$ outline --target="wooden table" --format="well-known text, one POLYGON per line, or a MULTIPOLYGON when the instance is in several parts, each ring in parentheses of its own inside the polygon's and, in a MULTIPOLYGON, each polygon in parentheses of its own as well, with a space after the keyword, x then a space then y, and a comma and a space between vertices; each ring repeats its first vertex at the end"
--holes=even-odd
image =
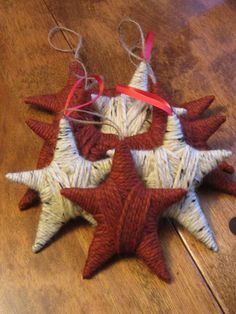
MULTIPOLYGON (((39 207, 21 213, 16 206, 26 188, 22 186, 7 182, 3 175, 7 172, 34 169, 42 141, 29 130, 23 121, 30 117, 50 122, 51 116, 24 104, 23 98, 28 95, 57 91, 65 82, 70 55, 57 52, 48 47, 47 31, 56 24, 62 24, 80 32, 85 39, 81 57, 91 72, 103 73, 108 88, 118 83, 127 83, 134 70, 125 52, 119 45, 116 28, 123 16, 128 16, 140 22, 145 31, 152 30, 156 32, 155 46, 159 49, 153 65, 158 77, 176 102, 188 101, 210 93, 217 97, 212 111, 224 111, 227 121, 210 141, 213 146, 236 150, 235 134, 236 130, 235 98, 236 88, 236 8, 234 0, 149 0, 143 1, 125 0, 98 1, 26 0, 22 1, 0 0, 0 67, 1 153, 0 158, 1 174, 0 267, 0 313, 8 314, 13 313, 216 313, 220 312, 235 313, 236 309, 235 285, 236 281, 235 269, 236 259, 235 237, 229 229, 229 220, 235 216, 235 199, 231 196, 206 190, 199 193, 202 205, 213 229, 220 247, 219 253, 212 253, 179 226, 175 228, 167 221, 162 228, 161 237, 169 268, 174 279, 171 285, 164 284, 136 259, 121 259, 108 266, 91 280, 82 280, 81 273, 94 229, 78 220, 66 226, 48 247, 39 254, 30 253, 39 214, 39 207)), ((57 39, 57 43, 64 46, 74 44, 69 37, 60 35, 57 39)), ((236 157, 235 153, 229 161, 235 165, 236 157)))

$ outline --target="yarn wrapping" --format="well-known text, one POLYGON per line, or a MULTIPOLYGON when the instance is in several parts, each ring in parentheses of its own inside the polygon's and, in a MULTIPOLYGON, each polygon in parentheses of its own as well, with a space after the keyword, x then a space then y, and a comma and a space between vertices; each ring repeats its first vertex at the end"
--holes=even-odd
POLYGON ((24 183, 32 189, 38 191, 42 202, 42 209, 40 217, 35 242, 33 246, 33 252, 38 252, 59 230, 64 223, 77 216, 81 216, 93 224, 96 223, 93 217, 82 209, 66 199, 60 193, 60 189, 73 186, 81 187, 96 186, 105 176, 110 171, 111 160, 109 159, 93 162, 86 160, 79 155, 71 128, 68 121, 63 117, 60 121, 58 136, 53 159, 47 167, 37 170, 15 173, 10 173, 6 175, 8 179, 20 183, 24 183))

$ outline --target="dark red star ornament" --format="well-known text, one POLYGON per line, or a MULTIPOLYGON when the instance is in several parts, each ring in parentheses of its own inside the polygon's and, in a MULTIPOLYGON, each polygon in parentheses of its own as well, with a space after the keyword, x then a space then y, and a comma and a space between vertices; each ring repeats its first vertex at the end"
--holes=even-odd
POLYGON ((102 184, 96 188, 68 188, 61 191, 62 195, 77 203, 89 212, 93 214, 98 224, 89 251, 83 274, 83 278, 89 278, 114 255, 119 254, 133 254, 140 258, 150 269, 153 272, 166 282, 170 282, 170 275, 166 267, 165 262, 157 232, 157 222, 164 210, 174 203, 178 201, 185 195, 186 191, 182 189, 148 189, 140 179, 135 168, 135 165, 130 152, 126 145, 121 142, 114 154, 111 172, 102 184))

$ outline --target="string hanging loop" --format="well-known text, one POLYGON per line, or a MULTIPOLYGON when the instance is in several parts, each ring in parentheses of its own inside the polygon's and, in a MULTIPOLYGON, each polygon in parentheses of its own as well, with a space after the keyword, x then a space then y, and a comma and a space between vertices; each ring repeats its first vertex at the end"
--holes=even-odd
POLYGON ((124 18, 120 23, 118 26, 118 30, 119 40, 121 45, 128 53, 130 61, 137 67, 137 64, 133 61, 132 57, 139 61, 139 62, 143 61, 146 63, 149 75, 154 84, 156 83, 156 79, 154 73, 150 64, 151 56, 154 40, 154 36, 155 36, 153 32, 148 32, 146 36, 144 36, 144 33, 139 23, 129 18, 124 18), (135 25, 139 31, 140 37, 139 43, 132 47, 129 47, 123 38, 122 32, 122 28, 125 23, 131 23, 135 25), (133 52, 137 49, 137 48, 141 50, 141 54, 137 54, 133 52))
POLYGON ((68 53, 74 53, 74 57, 75 59, 79 59, 79 53, 82 46, 82 36, 77 32, 73 30, 63 26, 54 26, 48 33, 48 42, 51 47, 58 51, 68 53), (55 34, 60 31, 63 31, 68 32, 74 35, 78 38, 78 42, 76 46, 71 48, 61 48, 55 45, 52 40, 55 34))

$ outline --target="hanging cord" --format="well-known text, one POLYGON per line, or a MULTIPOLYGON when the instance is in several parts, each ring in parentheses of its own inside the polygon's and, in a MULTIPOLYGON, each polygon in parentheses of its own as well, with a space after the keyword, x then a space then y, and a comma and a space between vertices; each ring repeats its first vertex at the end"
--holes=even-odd
POLYGON ((139 23, 129 18, 126 18, 122 20, 118 26, 118 34, 120 43, 123 48, 128 52, 129 58, 132 64, 133 64, 137 67, 138 65, 134 62, 132 58, 136 59, 136 60, 145 62, 147 66, 149 76, 154 84, 156 83, 156 79, 152 68, 150 64, 152 46, 153 38, 154 34, 150 31, 145 38, 144 33, 139 23), (134 24, 137 28, 139 32, 140 36, 140 38, 139 42, 135 45, 131 47, 128 46, 125 41, 122 34, 122 28, 125 23, 130 23, 134 24), (134 51, 138 49, 138 50, 141 50, 141 55, 136 54, 134 51))
POLYGON ((94 84, 89 84, 90 81, 94 82, 93 78, 88 76, 86 68, 83 63, 80 59, 80 50, 82 46, 82 36, 77 32, 73 30, 63 26, 54 26, 48 33, 48 42, 51 47, 56 50, 62 52, 69 53, 73 53, 75 61, 78 62, 81 66, 83 70, 85 76, 81 76, 77 74, 74 75, 79 79, 85 79, 85 85, 84 85, 86 90, 90 88, 94 84), (63 31, 68 32, 74 34, 78 39, 78 41, 75 47, 69 48, 61 48, 57 46, 53 43, 53 38, 57 32, 61 32, 63 31))
MULTIPOLYGON (((156 79, 154 73, 150 64, 151 54, 153 46, 154 38, 154 33, 150 32, 147 33, 146 38, 140 25, 136 21, 129 19, 131 18, 127 18, 122 20, 118 27, 119 40, 121 44, 131 57, 133 57, 138 60, 146 63, 147 67, 148 73, 153 83, 156 84, 156 79), (121 29, 124 23, 133 23, 137 27, 140 34, 141 48, 141 55, 138 55, 133 52, 133 48, 130 48, 126 43, 123 38, 121 29)), ((117 85, 116 89, 119 93, 124 94, 141 101, 152 105, 164 111, 169 115, 173 114, 172 113, 172 109, 168 102, 164 99, 157 95, 156 94, 145 91, 129 86, 121 85, 117 85)))
POLYGON ((76 74, 77 80, 71 89, 66 101, 64 110, 62 112, 69 120, 75 123, 87 124, 102 125, 107 125, 115 129, 118 135, 119 139, 123 139, 121 130, 119 129, 118 125, 109 119, 98 113, 93 111, 82 110, 81 107, 83 107, 93 103, 103 94, 104 86, 103 79, 99 76, 95 74, 88 76, 87 70, 85 66, 81 60, 79 60, 79 53, 82 46, 82 37, 79 33, 72 30, 63 26, 55 26, 49 31, 48 36, 48 42, 51 47, 56 50, 62 52, 69 53, 73 53, 75 59, 81 66, 83 70, 84 74, 83 76, 76 74), (69 104, 76 90, 80 85, 84 81, 85 81, 84 85, 86 90, 90 89, 93 86, 97 83, 99 84, 99 92, 97 96, 90 101, 78 105, 72 108, 69 108, 69 104), (67 49, 58 47, 54 44, 52 40, 55 34, 60 31, 65 31, 73 34, 78 37, 78 42, 76 47, 67 49), (82 112, 96 116, 102 119, 104 121, 84 120, 78 119, 70 117, 70 112, 82 112))
POLYGON ((75 31, 70 29, 63 26, 54 26, 48 33, 48 42, 51 47, 58 51, 68 53, 74 53, 74 57, 75 59, 79 59, 79 55, 80 49, 82 45, 82 37, 79 33, 75 31), (62 48, 58 47, 53 43, 52 39, 57 32, 61 31, 59 32, 65 31, 75 35, 77 38, 78 36, 78 42, 76 46, 72 48, 62 48))

